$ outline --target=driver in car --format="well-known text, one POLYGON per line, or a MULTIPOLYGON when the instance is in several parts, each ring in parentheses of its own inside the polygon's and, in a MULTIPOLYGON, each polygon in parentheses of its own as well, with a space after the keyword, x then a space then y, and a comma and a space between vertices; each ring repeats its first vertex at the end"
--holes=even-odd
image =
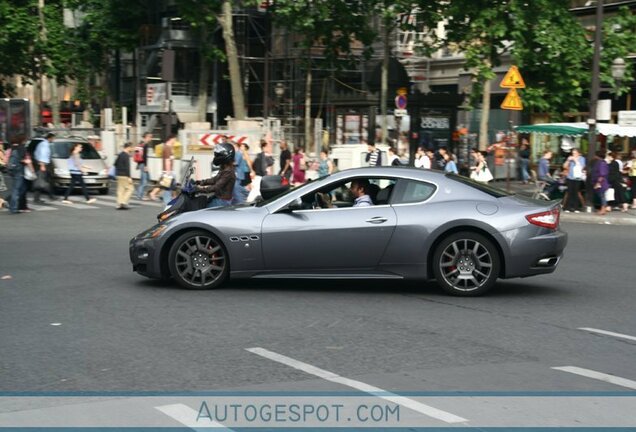
MULTIPOLYGON (((349 188, 355 199, 352 207, 362 207, 373 206, 374 204, 369 195, 370 183, 368 179, 354 179, 351 183, 350 188, 349 188)), ((324 193, 320 193, 319 195, 325 207, 330 208, 335 207, 331 200, 329 195, 324 193)))

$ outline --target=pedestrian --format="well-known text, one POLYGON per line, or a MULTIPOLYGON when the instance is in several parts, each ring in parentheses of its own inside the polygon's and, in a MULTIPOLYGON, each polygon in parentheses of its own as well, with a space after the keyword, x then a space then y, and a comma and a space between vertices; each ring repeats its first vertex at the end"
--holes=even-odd
POLYGON ((401 164, 399 158, 397 154, 397 151, 395 147, 389 147, 388 152, 387 150, 388 156, 388 162, 390 166, 400 166, 401 164))
POLYGON ((42 192, 47 193, 50 200, 54 202, 53 185, 52 179, 53 177, 53 166, 51 158, 51 146, 55 138, 55 134, 49 132, 45 137, 45 139, 40 141, 35 149, 33 156, 35 160, 35 166, 37 170, 38 182, 46 186, 35 188, 34 195, 34 202, 39 204, 43 203, 40 197, 42 192))
POLYGON ((381 166, 382 164, 381 152, 377 149, 374 143, 370 143, 367 147, 368 151, 366 155, 365 160, 369 167, 381 166))
POLYGON ((529 169, 530 154, 529 143, 527 139, 523 138, 518 155, 519 157, 521 176, 521 180, 523 184, 528 184, 530 178, 529 169))
POLYGON ((306 180, 306 175, 307 164, 305 158, 304 149, 301 147, 296 147, 292 159, 293 163, 292 174, 292 184, 299 185, 304 184, 306 180))
POLYGON ((328 156, 328 152, 323 149, 320 153, 320 157, 318 167, 318 177, 320 178, 332 174, 334 168, 334 164, 328 156))
POLYGON ((170 134, 162 147, 162 173, 158 183, 150 192, 149 196, 151 200, 155 201, 159 200, 157 196, 163 189, 163 200, 166 205, 172 198, 172 192, 174 188, 174 174, 173 170, 174 152, 174 145, 176 141, 176 135, 170 134))
POLYGON ((550 162, 553 155, 550 149, 544 151, 542 156, 539 161, 538 166, 537 180, 547 183, 546 184, 545 192, 549 198, 557 191, 558 187, 558 181, 553 178, 550 173, 550 162))
POLYGON ((119 154, 114 164, 116 172, 117 188, 117 210, 127 210, 130 208, 128 205, 133 192, 133 183, 131 175, 131 163, 130 156, 133 150, 132 143, 128 142, 124 144, 123 150, 119 154))
MULTIPOLYGON (((613 152, 609 152, 607 155, 607 161, 609 169, 608 177, 607 178, 610 188, 614 189, 614 202, 615 206, 620 208, 621 212, 628 212, 628 202, 627 202, 625 189, 622 184, 623 182, 621 166, 621 161, 617 158, 617 154, 613 152)), ((608 205, 607 210, 611 212, 612 207, 608 205)))
POLYGON ((245 171, 244 179, 241 185, 250 190, 252 181, 255 175, 253 168, 253 163, 249 154, 249 145, 245 143, 241 143, 239 147, 239 151, 241 152, 244 162, 245 162, 244 167, 244 173, 245 171))
POLYGON ((471 179, 483 183, 487 183, 494 179, 488 167, 486 159, 487 154, 484 150, 480 152, 476 152, 477 160, 477 164, 474 170, 471 174, 471 179))
POLYGON ((282 140, 280 144, 281 153, 280 154, 280 170, 279 175, 283 176, 289 181, 291 178, 293 170, 292 167, 292 156, 287 143, 285 140, 282 140))
POLYGON ((241 204, 245 202, 250 192, 244 187, 245 178, 249 176, 249 167, 247 163, 244 159, 243 154, 240 150, 240 145, 234 141, 230 143, 234 149, 234 167, 236 179, 233 189, 232 198, 232 204, 241 204))
POLYGON ((134 160, 137 164, 137 168, 140 173, 140 181, 136 193, 136 198, 142 200, 148 200, 144 193, 149 180, 148 155, 148 150, 152 140, 152 132, 145 132, 142 137, 142 140, 135 149, 134 160))
POLYGON ((27 185, 25 181, 25 170, 30 170, 33 174, 35 170, 29 154, 26 150, 25 143, 25 135, 16 135, 11 141, 10 154, 7 163, 7 171, 12 179, 12 183, 9 206, 9 209, 12 214, 23 213, 27 213, 31 211, 27 205, 26 199, 27 185))
POLYGON ((67 162, 71 178, 70 184, 65 193, 62 202, 66 204, 72 204, 73 202, 67 199, 77 183, 81 188, 87 204, 96 202, 96 199, 89 196, 83 177, 84 173, 88 172, 89 168, 83 164, 81 157, 81 152, 84 146, 80 143, 75 143, 71 145, 70 151, 70 155, 67 162))
POLYGON ((426 152, 424 147, 420 146, 421 147, 418 147, 415 155, 414 166, 417 168, 430 169, 430 160, 426 152))
POLYGON ((257 155, 252 163, 252 168, 254 173, 254 177, 252 180, 252 186, 247 199, 250 202, 255 200, 260 193, 260 185, 262 177, 272 174, 272 168, 274 163, 274 159, 271 153, 271 143, 265 140, 261 140, 260 144, 261 148, 261 152, 257 155))
POLYGON ((563 168, 568 170, 567 181, 567 191, 564 197, 564 204, 565 212, 572 212, 579 213, 584 204, 584 200, 581 191, 585 177, 586 158, 581 155, 579 148, 573 148, 570 155, 563 164, 563 168))
POLYGON ((631 209, 636 209, 636 150, 632 150, 631 155, 631 160, 627 164, 627 169, 628 169, 627 173, 629 177, 630 181, 631 192, 632 202, 631 209))
POLYGON ((214 177, 204 180, 195 182, 196 186, 195 191, 199 193, 214 194, 208 202, 207 208, 218 207, 223 207, 232 205, 234 186, 236 182, 236 175, 234 166, 235 156, 235 149, 233 145, 228 143, 220 143, 214 146, 214 153, 213 164, 221 168, 214 177))
POLYGON ((449 152, 446 152, 443 157, 444 157, 446 164, 445 162, 444 172, 447 173, 452 173, 457 175, 459 174, 456 162, 453 154, 449 152))
POLYGON ((594 191, 598 198, 601 204, 600 209, 597 213, 604 216, 607 212, 607 204, 606 193, 609 188, 608 176, 609 172, 609 168, 607 163, 603 157, 602 151, 598 151, 594 159, 592 169, 592 178, 591 178, 594 191))

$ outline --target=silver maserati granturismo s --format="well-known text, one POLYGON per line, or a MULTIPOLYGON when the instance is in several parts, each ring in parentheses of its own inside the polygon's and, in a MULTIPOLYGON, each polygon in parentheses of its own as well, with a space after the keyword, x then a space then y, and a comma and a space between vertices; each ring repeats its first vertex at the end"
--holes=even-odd
POLYGON ((186 289, 211 289, 219 286, 229 278, 401 279, 434 280, 449 294, 464 296, 480 295, 492 288, 498 278, 525 277, 553 272, 562 258, 568 235, 559 228, 560 207, 557 202, 537 201, 509 194, 499 189, 456 175, 406 167, 375 167, 345 170, 288 190, 272 198, 245 205, 201 210, 179 214, 141 233, 130 241, 129 250, 134 272, 152 278, 172 278, 186 289))

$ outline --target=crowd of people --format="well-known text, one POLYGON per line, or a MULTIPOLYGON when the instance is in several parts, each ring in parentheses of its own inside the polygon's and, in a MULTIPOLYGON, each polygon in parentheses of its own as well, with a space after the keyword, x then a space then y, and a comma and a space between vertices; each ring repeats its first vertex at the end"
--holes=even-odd
MULTIPOLYGON (((274 172, 275 162, 271 141, 261 140, 259 152, 253 159, 248 144, 232 142, 227 135, 214 149, 215 176, 196 183, 197 191, 213 196, 208 203, 209 207, 223 206, 250 201, 257 197, 262 177, 274 174, 282 176, 292 185, 301 185, 308 180, 307 171, 314 171, 319 178, 338 171, 337 163, 324 148, 315 160, 311 160, 300 146, 291 149, 286 141, 280 141, 278 172, 274 172)), ((117 209, 126 210, 133 195, 140 200, 162 200, 167 204, 177 195, 179 186, 175 180, 174 164, 176 136, 172 135, 167 138, 159 153, 162 160, 162 174, 155 184, 151 185, 148 166, 148 159, 152 145, 152 133, 144 133, 140 144, 126 143, 114 162, 112 176, 117 186, 117 209), (139 170, 139 183, 135 189, 133 181, 133 169, 139 170)), ((30 211, 26 197, 27 191, 33 190, 33 203, 42 203, 41 195, 46 194, 53 201, 51 147, 55 134, 49 133, 34 150, 27 150, 24 136, 16 136, 8 149, 0 149, 0 162, 3 172, 12 179, 10 188, 0 176, 0 207, 7 207, 11 213, 25 213, 30 211), (45 186, 33 187, 38 181, 45 186)), ((636 151, 632 151, 629 162, 623 163, 620 154, 613 152, 598 152, 592 163, 590 178, 594 194, 598 202, 598 214, 604 214, 615 209, 626 212, 630 206, 636 209, 636 198, 626 183, 636 182, 636 151)), ((536 165, 536 180, 545 183, 545 194, 552 199, 561 199, 565 212, 580 212, 585 204, 584 192, 587 175, 587 160, 575 147, 555 172, 551 174, 553 151, 545 150, 536 165)), ((414 157, 414 167, 470 176, 475 181, 487 183, 494 179, 487 162, 487 152, 472 149, 460 170, 457 158, 448 148, 440 147, 435 151, 419 146, 414 157)), ((74 187, 80 188, 87 203, 96 201, 87 192, 83 177, 87 169, 80 158, 81 143, 71 147, 68 162, 71 181, 63 196, 62 203, 73 204, 68 198, 74 187)), ((406 165, 395 148, 389 147, 385 154, 373 144, 369 144, 365 157, 366 166, 406 165)), ((523 140, 518 152, 520 182, 526 184, 533 180, 530 170, 530 149, 527 140, 523 140)))

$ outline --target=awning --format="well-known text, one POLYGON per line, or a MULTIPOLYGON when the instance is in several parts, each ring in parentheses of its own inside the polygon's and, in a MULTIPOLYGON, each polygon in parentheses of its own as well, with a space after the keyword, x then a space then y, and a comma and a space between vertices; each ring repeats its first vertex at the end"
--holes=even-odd
MULTIPOLYGON (((588 124, 581 122, 576 123, 548 123, 529 125, 522 125, 515 127, 516 131, 520 133, 533 133, 550 135, 569 136, 580 136, 588 133, 588 124)), ((596 128, 598 135, 628 137, 636 137, 636 127, 631 127, 621 126, 617 124, 601 123, 597 123, 596 128)))

